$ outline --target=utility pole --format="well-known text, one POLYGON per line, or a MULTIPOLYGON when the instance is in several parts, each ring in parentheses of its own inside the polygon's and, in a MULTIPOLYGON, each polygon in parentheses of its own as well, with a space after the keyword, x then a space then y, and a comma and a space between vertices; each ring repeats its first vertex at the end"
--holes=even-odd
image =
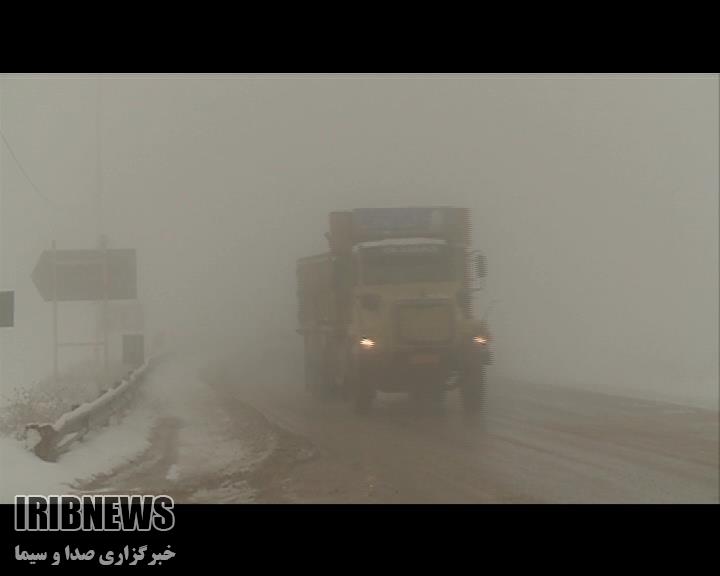
POLYGON ((96 235, 99 240, 104 233, 103 226, 103 213, 102 209, 103 191, 103 176, 102 153, 102 131, 101 127, 102 123, 103 89, 102 82, 102 75, 100 74, 97 79, 96 110, 96 191, 95 199, 96 235))
MULTIPOLYGON (((96 233, 98 249, 102 251, 103 267, 103 299, 97 303, 96 342, 101 342, 103 350, 103 368, 102 373, 98 368, 98 386, 101 392, 109 380, 108 314, 108 280, 107 247, 108 242, 104 232, 103 211, 103 174, 102 151, 102 119, 103 97, 102 74, 99 74, 97 80, 96 107, 96 183, 95 206, 96 233)), ((99 367, 99 348, 95 346, 95 365, 99 367)))
POLYGON ((101 315, 102 335, 103 351, 104 383, 105 386, 109 384, 109 344, 108 339, 109 335, 108 324, 108 304, 109 282, 109 273, 107 243, 107 238, 102 234, 99 240, 102 253, 103 267, 103 300, 101 306, 101 315))
POLYGON ((57 253, 55 239, 52 242, 52 268, 53 277, 52 281, 53 287, 53 307, 52 311, 53 317, 53 382, 56 388, 58 384, 58 349, 59 345, 58 340, 58 312, 57 289, 57 253))

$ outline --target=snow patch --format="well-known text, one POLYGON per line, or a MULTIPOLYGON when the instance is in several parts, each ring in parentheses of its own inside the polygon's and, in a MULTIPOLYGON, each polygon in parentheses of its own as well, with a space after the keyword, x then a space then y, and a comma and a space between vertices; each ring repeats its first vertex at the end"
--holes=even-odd
POLYGON ((107 473, 137 456, 149 447, 149 437, 155 421, 155 412, 148 407, 143 406, 143 398, 138 398, 137 404, 117 425, 91 432, 81 441, 77 443, 55 463, 44 462, 26 449, 21 441, 6 437, 0 437, 0 503, 13 503, 16 494, 61 494, 74 493, 72 485, 81 480, 88 480, 97 475, 107 473))
POLYGON ((172 464, 174 465, 171 465, 165 477, 167 480, 175 482, 179 479, 179 470, 177 464, 172 464))

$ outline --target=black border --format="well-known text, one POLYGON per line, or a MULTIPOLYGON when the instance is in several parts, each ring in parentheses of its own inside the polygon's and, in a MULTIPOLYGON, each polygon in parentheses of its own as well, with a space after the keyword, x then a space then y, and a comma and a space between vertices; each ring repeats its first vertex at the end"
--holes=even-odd
POLYGON ((647 5, 486 4, 411 5, 285 6, 276 5, 215 8, 143 5, 141 11, 131 5, 98 7, 86 12, 64 9, 24 14, 13 5, 4 9, 3 41, 8 56, 3 63, 11 72, 56 73, 372 73, 647 73, 710 72, 717 70, 716 25, 710 10, 683 10, 684 6, 647 5))
MULTIPOLYGON (((374 13, 344 17, 314 13, 318 20, 310 25, 281 12, 271 20, 217 13, 181 23, 175 15, 104 14, 94 22, 79 22, 73 27, 47 17, 42 27, 34 27, 35 20, 16 19, 6 9, 4 35, 8 65, 13 73, 354 73, 392 74, 481 73, 707 73, 717 69, 715 18, 704 13, 684 14, 672 6, 665 22, 657 11, 596 6, 583 13, 558 6, 541 15, 514 4, 503 15, 482 6, 479 14, 464 12, 430 14, 426 22, 374 13)), ((70 534, 14 532, 14 506, 0 504, 0 565, 15 569, 25 566, 12 560, 15 545, 59 546, 72 542, 85 545, 112 546, 146 542, 169 543, 181 554, 175 560, 185 568, 223 567, 232 571, 257 573, 285 568, 294 571, 371 569, 376 573, 397 567, 451 570, 498 572, 523 568, 540 572, 568 564, 579 572, 600 568, 615 572, 629 568, 629 555, 645 573, 656 562, 666 569, 676 566, 685 574, 694 571, 694 564, 713 561, 717 545, 718 505, 176 505, 176 528, 169 533, 74 533, 70 534)), ((177 569, 172 560, 164 567, 177 569)))
MULTIPOLYGON (((13 559, 16 544, 34 550, 62 550, 65 545, 111 549, 148 544, 152 550, 161 550, 169 544, 178 555, 164 566, 174 569, 223 567, 256 573, 285 568, 303 572, 324 567, 339 571, 366 567, 380 572, 389 567, 385 560, 428 568, 430 562, 453 563, 468 563, 466 570, 485 571, 495 564, 504 571, 522 565, 538 570, 577 561, 576 568, 582 571, 602 565, 619 570, 626 559, 637 558, 645 568, 657 560, 666 567, 675 562, 688 574, 695 563, 711 559, 717 547, 718 505, 296 505, 247 505, 178 505, 175 509, 175 528, 169 532, 132 532, 14 532, 14 505, 0 505, 2 536, 1 566, 41 569, 13 559)), ((77 562, 67 565, 74 570, 77 562)))

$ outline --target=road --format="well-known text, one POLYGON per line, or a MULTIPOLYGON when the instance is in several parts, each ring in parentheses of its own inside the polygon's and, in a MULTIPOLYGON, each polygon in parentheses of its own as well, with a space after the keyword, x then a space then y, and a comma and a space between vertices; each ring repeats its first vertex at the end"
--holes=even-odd
POLYGON ((78 491, 113 493, 167 493, 182 502, 415 503, 719 503, 718 448, 718 412, 708 410, 560 388, 533 386, 491 377, 487 412, 480 421, 467 421, 454 393, 443 404, 419 410, 401 396, 381 396, 370 416, 355 416, 350 406, 338 401, 317 402, 306 395, 292 365, 274 362, 257 371, 217 362, 202 369, 190 394, 173 391, 174 403, 160 400, 169 390, 155 390, 159 419, 148 451, 131 464, 76 487, 78 491))

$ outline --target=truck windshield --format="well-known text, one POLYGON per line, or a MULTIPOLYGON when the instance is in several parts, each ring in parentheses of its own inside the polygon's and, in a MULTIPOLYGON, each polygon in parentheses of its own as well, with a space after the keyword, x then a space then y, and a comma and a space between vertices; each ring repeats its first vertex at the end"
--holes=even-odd
POLYGON ((362 282, 366 285, 393 284, 398 284, 418 282, 437 282, 453 280, 455 274, 454 255, 453 251, 449 246, 443 245, 423 244, 425 245, 399 245, 366 247, 361 249, 362 282))

